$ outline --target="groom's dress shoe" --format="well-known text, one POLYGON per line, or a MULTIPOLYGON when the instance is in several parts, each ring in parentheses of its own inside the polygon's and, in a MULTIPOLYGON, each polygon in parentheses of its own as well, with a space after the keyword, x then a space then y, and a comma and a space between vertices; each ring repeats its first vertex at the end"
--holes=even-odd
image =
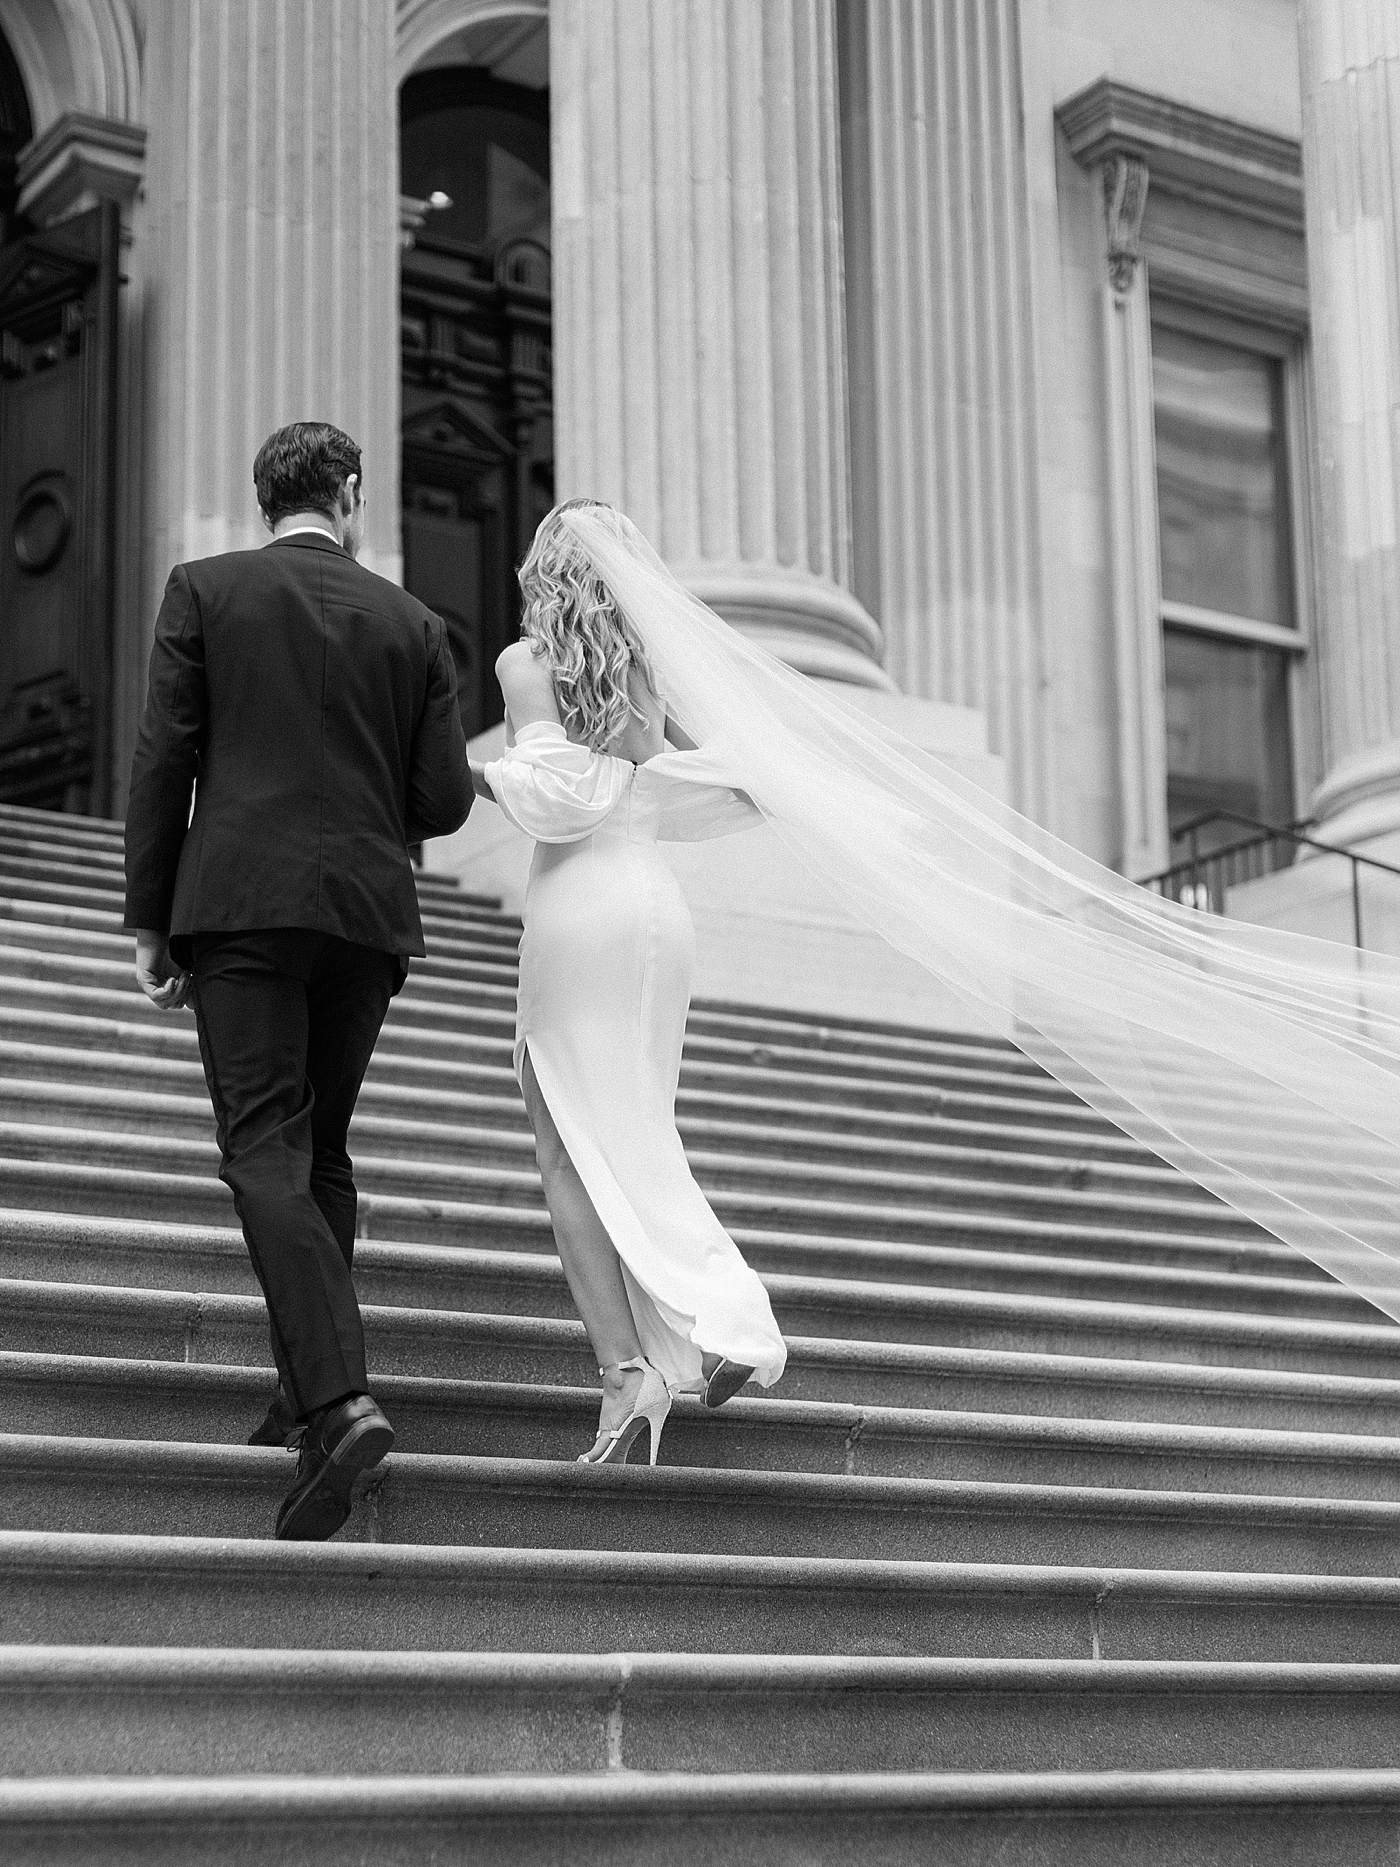
POLYGON ((249 1436, 247 1443, 254 1446, 286 1446, 296 1433, 298 1424, 297 1417, 280 1384, 277 1392, 263 1420, 249 1436))
POLYGON ((387 1455, 394 1441, 394 1431, 384 1414, 369 1395, 356 1395, 336 1404, 309 1422, 302 1436, 296 1478, 279 1511, 275 1536, 285 1540, 325 1540, 344 1524, 349 1515, 354 1481, 359 1473, 373 1468, 387 1455))

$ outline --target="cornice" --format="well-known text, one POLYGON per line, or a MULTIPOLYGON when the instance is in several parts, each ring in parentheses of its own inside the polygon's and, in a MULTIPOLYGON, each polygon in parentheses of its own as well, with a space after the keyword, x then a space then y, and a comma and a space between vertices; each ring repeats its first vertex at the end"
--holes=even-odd
POLYGON ((75 110, 64 113, 23 150, 17 164, 20 210, 44 225, 103 200, 117 200, 126 210, 134 199, 143 175, 146 129, 142 126, 75 110))
POLYGON ((1072 154, 1083 167, 1094 168, 1118 157, 1146 163, 1153 192, 1179 195, 1301 233, 1304 227, 1301 143, 1135 89, 1103 77, 1061 104, 1054 113, 1072 154))

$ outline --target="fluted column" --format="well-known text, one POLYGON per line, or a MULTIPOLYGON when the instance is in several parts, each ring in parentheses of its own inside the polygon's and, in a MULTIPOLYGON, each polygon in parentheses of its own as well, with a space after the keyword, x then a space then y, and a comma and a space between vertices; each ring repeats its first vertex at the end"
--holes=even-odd
POLYGON ((877 616, 886 638, 886 668, 905 693, 977 708, 987 715, 990 745, 1007 757, 1014 801, 1035 815, 1044 803, 1044 719, 1031 292, 1031 240, 1024 165, 1017 0, 852 0, 843 20, 845 162, 857 199, 847 198, 852 371, 867 373, 853 408, 857 492, 858 592, 877 616))
POLYGON ((1400 13, 1373 0, 1300 0, 1304 181, 1322 491, 1319 642, 1326 776, 1313 801, 1325 835, 1345 842, 1400 829, 1400 380, 1400 13))
POLYGON ((551 98, 553 129, 556 470, 560 495, 591 493, 624 506, 692 589, 806 672, 882 687, 880 631, 852 592, 838 133, 832 0, 554 0, 551 12, 551 98))
POLYGON ((250 478, 253 455, 271 429, 294 419, 327 419, 344 428, 362 445, 369 512, 366 563, 393 576, 399 569, 398 152, 392 6, 373 0, 150 0, 148 8, 148 203, 152 404, 148 432, 148 501, 153 549, 147 589, 154 600, 172 562, 259 543, 265 539, 250 478))

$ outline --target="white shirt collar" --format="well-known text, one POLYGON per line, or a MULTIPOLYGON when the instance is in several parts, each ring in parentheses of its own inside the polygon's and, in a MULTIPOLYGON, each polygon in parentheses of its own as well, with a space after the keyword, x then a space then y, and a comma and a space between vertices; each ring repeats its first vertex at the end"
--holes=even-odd
POLYGON ((333 532, 325 527, 314 524, 307 524, 298 526, 276 534, 272 542, 277 542, 300 535, 309 534, 315 534, 326 538, 333 543, 338 543, 333 532))

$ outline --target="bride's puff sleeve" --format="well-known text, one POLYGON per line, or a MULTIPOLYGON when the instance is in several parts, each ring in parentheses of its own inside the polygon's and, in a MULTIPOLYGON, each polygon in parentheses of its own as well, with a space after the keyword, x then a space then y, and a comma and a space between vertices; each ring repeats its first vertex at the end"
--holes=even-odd
POLYGON ((622 798, 631 769, 630 764, 570 742, 561 726, 548 722, 536 722, 517 728, 514 745, 499 759, 485 765, 485 779, 504 814, 521 831, 539 843, 564 843, 584 839, 600 827, 622 798))

